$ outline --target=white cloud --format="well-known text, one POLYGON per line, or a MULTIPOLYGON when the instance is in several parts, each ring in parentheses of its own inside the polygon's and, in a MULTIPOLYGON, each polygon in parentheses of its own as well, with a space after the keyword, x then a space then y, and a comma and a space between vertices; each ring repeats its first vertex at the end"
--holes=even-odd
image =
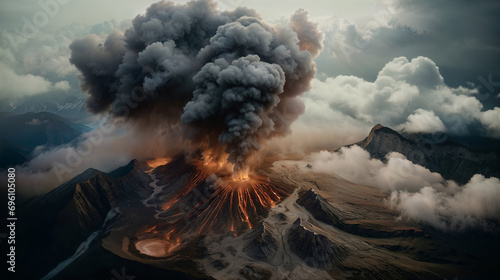
POLYGON ((4 95, 8 94, 25 95, 32 95, 46 92, 51 89, 52 83, 44 78, 30 74, 24 75, 19 75, 12 69, 7 65, 3 63, 0 63, 0 76, 2 76, 2 83, 0 83, 0 94, 4 95))
POLYGON ((389 200, 391 206, 400 211, 403 218, 411 219, 431 225, 442 230, 461 230, 470 227, 481 227, 488 229, 492 227, 491 220, 499 221, 500 215, 500 180, 497 178, 487 178, 476 173, 466 185, 457 188, 451 193, 441 192, 430 186, 426 186, 416 193, 412 193, 407 191, 395 191, 391 193, 389 200))
POLYGON ((19 97, 20 96, 29 96, 47 92, 53 90, 69 90, 69 85, 67 81, 61 81, 54 84, 48 80, 41 76, 34 75, 30 74, 18 74, 9 66, 1 62, 0 63, 0 75, 3 81, 0 84, 0 96, 14 95, 19 97))
POLYGON ((70 55, 69 45, 75 39, 90 33, 103 36, 115 29, 125 29, 130 25, 130 21, 117 22, 112 20, 93 25, 81 23, 73 23, 59 28, 55 31, 41 29, 27 37, 19 30, 0 30, 0 74, 3 78, 0 87, 0 97, 8 96, 11 100, 20 97, 30 96, 51 91, 70 91, 70 93, 79 93, 80 91, 75 82, 71 83, 71 80, 75 81, 76 69, 69 61, 70 55))
POLYGON ((71 88, 68 81, 58 81, 60 82, 56 82, 53 86, 53 88, 58 90, 67 91, 71 88))
POLYGON ((500 138, 500 108, 496 106, 493 110, 489 110, 481 113, 480 118, 481 123, 487 128, 488 134, 494 137, 499 138, 500 138))
POLYGON ((334 126, 338 122, 344 122, 349 118, 351 123, 356 123, 362 126, 372 126, 378 123, 395 128, 403 128, 408 131, 415 132, 445 132, 456 135, 466 135, 474 122, 480 121, 489 135, 500 137, 498 111, 481 112, 483 104, 474 96, 478 93, 477 89, 460 87, 455 88, 447 86, 436 65, 431 59, 424 57, 413 58, 410 62, 406 57, 398 57, 387 63, 379 73, 375 81, 371 82, 355 76, 339 76, 322 81, 315 79, 312 83, 312 88, 304 97, 307 112, 301 118, 301 122, 311 124, 322 119, 327 120, 334 126))
POLYGON ((350 19, 342 17, 333 16, 318 18, 320 31, 325 34, 324 41, 324 51, 330 56, 335 59, 350 62, 352 56, 363 51, 364 48, 368 47, 381 28, 387 28, 392 27, 390 23, 393 18, 393 11, 384 6, 373 6, 368 14, 360 12, 357 16, 350 19))
POLYGON ((414 114, 409 115, 406 122, 399 127, 401 129, 408 132, 417 132, 430 133, 445 132, 446 128, 440 118, 434 114, 434 112, 421 109, 417 109, 414 114))
POLYGON ((54 73, 58 77, 64 77, 70 75, 74 75, 76 72, 76 68, 69 62, 70 54, 67 44, 69 46, 70 41, 66 39, 63 46, 52 46, 44 45, 37 49, 31 51, 23 56, 22 61, 23 68, 28 72, 32 73, 49 74, 54 73))
POLYGON ((371 159, 369 153, 358 146, 353 146, 348 148, 344 147, 336 152, 324 151, 311 155, 310 160, 312 171, 330 174, 334 173, 352 182, 375 187, 391 193, 387 201, 390 206, 400 212, 400 218, 409 219, 429 225, 442 230, 462 230, 469 227, 481 227, 487 229, 491 227, 491 220, 500 221, 500 180, 496 178, 487 178, 478 174, 474 175, 466 185, 460 186, 451 180, 445 181, 438 173, 434 173, 423 167, 409 161, 401 154, 395 152, 387 154, 385 163, 377 159, 371 159))
POLYGON ((371 159, 369 153, 358 146, 355 145, 348 148, 343 146, 338 152, 323 151, 311 155, 310 160, 313 171, 327 173, 334 173, 350 181, 357 183, 376 187, 384 191, 397 190, 406 190, 415 191, 427 185, 438 186, 445 180, 438 173, 432 172, 422 166, 414 164, 403 155, 397 152, 393 152, 386 155, 387 164, 377 159, 371 159))
POLYGON ((6 49, 0 48, 0 61, 2 61, 8 63, 15 63, 16 60, 11 50, 10 49, 6 49))

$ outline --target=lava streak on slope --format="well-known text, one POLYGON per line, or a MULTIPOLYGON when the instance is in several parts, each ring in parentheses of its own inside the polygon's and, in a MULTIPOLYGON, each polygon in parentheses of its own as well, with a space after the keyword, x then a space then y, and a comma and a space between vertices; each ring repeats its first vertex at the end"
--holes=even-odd
POLYGON ((293 187, 276 184, 272 181, 256 173, 233 175, 227 164, 219 162, 198 160, 187 162, 184 156, 179 156, 167 164, 156 169, 154 173, 159 178, 161 183, 165 183, 164 192, 160 194, 155 202, 161 210, 155 225, 151 225, 144 231, 138 234, 139 240, 155 236, 181 243, 185 240, 212 232, 222 234, 230 232, 236 235, 247 229, 251 228, 259 221, 259 217, 265 216, 269 209, 292 192, 293 187))

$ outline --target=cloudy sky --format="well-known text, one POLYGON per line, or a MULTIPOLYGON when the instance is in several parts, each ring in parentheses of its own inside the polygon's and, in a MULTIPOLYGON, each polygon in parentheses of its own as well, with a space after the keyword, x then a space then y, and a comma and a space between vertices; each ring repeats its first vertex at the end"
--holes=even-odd
MULTIPOLYGON (((306 110, 293 125, 291 136, 272 144, 281 149, 293 150, 296 146, 332 149, 358 141, 377 123, 402 131, 422 133, 443 133, 453 137, 463 137, 500 139, 500 2, 493 0, 472 1, 452 0, 355 0, 351 1, 295 0, 219 0, 219 9, 231 11, 240 5, 252 8, 269 24, 288 25, 291 16, 298 9, 305 9, 323 34, 322 50, 315 59, 317 72, 310 89, 301 96, 306 110)), ((0 2, 0 110, 9 110, 10 104, 29 99, 42 100, 56 96, 87 96, 80 90, 77 68, 69 62, 71 55, 70 44, 90 34, 94 40, 104 43, 108 35, 116 30, 123 32, 131 26, 133 19, 157 1, 143 0, 86 0, 9 0, 0 2)), ((438 228, 454 227, 458 228, 479 223, 483 219, 498 216, 500 209, 489 193, 499 192, 500 180, 477 174, 462 188, 421 166, 413 164, 400 154, 391 153, 385 162, 369 158, 368 153, 353 146, 336 152, 323 151, 312 155, 310 159, 319 172, 334 172, 354 182, 371 185, 389 191, 380 176, 393 172, 395 166, 408 166, 415 173, 400 186, 395 185, 388 202, 406 217, 424 221, 438 228), (444 224, 440 217, 449 217, 453 222, 444 224), (478 200, 484 202, 476 208, 478 200), (369 170, 366 175, 359 170, 369 170)), ((138 136, 120 131, 103 140, 94 153, 66 175, 65 180, 91 167, 109 171, 139 156, 154 156, 162 142, 170 137, 164 133, 138 136)), ((22 171, 27 185, 36 180, 39 189, 25 192, 40 193, 61 183, 50 171, 50 163, 63 158, 76 147, 64 146, 37 155, 22 171)), ((89 136, 84 136, 83 144, 93 139, 89 136)))
MULTIPOLYGON (((475 135, 500 138, 500 71, 498 66, 500 61, 499 2, 494 0, 474 1, 419 1, 401 0, 307 1, 219 0, 219 9, 232 10, 239 5, 255 9, 269 23, 286 24, 295 10, 302 8, 308 11, 311 19, 317 22, 324 35, 323 50, 316 60, 318 72, 312 88, 304 97, 306 112, 294 126, 310 127, 310 123, 335 123, 338 131, 350 130, 339 138, 363 134, 376 123, 413 132, 445 132, 451 135, 475 135)), ((69 63, 69 44, 76 39, 91 33, 103 38, 115 29, 126 30, 136 15, 143 14, 148 6, 156 1, 109 0, 105 1, 47 0, 24 0, 20 1, 1 1, 0 6, 0 99, 5 104, 9 101, 36 95, 82 95, 74 66, 69 63)), ((174 1, 182 4, 188 1, 174 1)))

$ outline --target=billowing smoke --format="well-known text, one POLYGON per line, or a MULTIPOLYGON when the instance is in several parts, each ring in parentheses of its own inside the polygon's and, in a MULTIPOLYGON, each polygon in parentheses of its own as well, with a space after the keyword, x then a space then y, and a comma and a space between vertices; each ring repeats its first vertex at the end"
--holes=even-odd
POLYGON ((259 149, 264 141, 274 136, 288 134, 290 125, 304 110, 304 103, 297 97, 310 88, 310 82, 316 72, 313 60, 321 48, 322 35, 317 31, 315 24, 309 22, 305 11, 299 9, 291 19, 290 26, 274 26, 264 23, 255 11, 245 8, 238 8, 230 12, 218 11, 215 3, 209 0, 201 0, 182 5, 164 2, 153 4, 144 15, 137 16, 133 21, 133 26, 123 34, 116 31, 110 34, 103 44, 94 35, 74 41, 70 47, 72 51, 71 62, 80 70, 81 89, 88 94, 87 107, 92 113, 104 113, 131 121, 148 123, 152 121, 172 126, 178 126, 183 135, 198 147, 227 155, 237 171, 245 167, 248 158, 259 149))

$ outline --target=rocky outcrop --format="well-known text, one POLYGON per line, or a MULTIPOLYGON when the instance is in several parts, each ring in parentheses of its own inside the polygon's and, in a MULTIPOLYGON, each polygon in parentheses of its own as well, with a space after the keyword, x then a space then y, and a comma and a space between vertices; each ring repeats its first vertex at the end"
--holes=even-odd
POLYGON ((487 152, 475 151, 464 146, 449 140, 444 141, 444 137, 438 137, 434 135, 418 134, 407 134, 404 136, 391 129, 378 124, 371 131, 365 139, 355 144, 360 146, 370 153, 371 157, 384 160, 386 155, 391 152, 397 152, 403 154, 412 162, 423 166, 427 168, 431 171, 440 173, 446 179, 450 179, 462 184, 466 184, 473 175, 478 173, 487 176, 500 177, 500 154, 498 151, 494 152, 487 152))
POLYGON ((280 235, 279 234, 275 227, 269 223, 264 221, 257 227, 251 237, 250 236, 251 240, 245 248, 244 251, 247 255, 261 261, 268 262, 273 260, 277 252, 279 245, 278 240, 274 236, 280 235))
POLYGON ((116 170, 109 174, 99 173, 95 176, 84 182, 78 183, 75 188, 72 204, 74 204, 80 226, 81 229, 93 230, 103 222, 109 210, 119 205, 120 203, 131 199, 138 195, 146 195, 150 190, 149 185, 150 177, 142 171, 146 168, 136 161, 131 161, 129 164, 116 170))
POLYGON ((302 206, 311 213, 314 218, 325 223, 336 227, 346 232, 357 235, 368 237, 384 238, 389 237, 397 237, 410 236, 415 237, 424 235, 424 230, 418 228, 397 223, 392 216, 389 220, 373 219, 366 220, 368 219, 362 217, 356 218, 346 218, 341 211, 334 207, 319 194, 318 194, 312 189, 300 194, 297 203, 302 206))
POLYGON ((254 264, 246 264, 240 271, 240 276, 244 278, 242 279, 253 280, 267 280, 271 279, 272 276, 272 272, 266 269, 261 267, 254 264))
POLYGON ((334 226, 339 227, 341 224, 338 211, 329 204, 324 199, 321 195, 317 194, 312 188, 306 192, 301 194, 297 200, 297 203, 305 208, 318 220, 334 226))
POLYGON ((301 224, 301 220, 299 217, 294 223, 288 234, 288 243, 292 252, 302 259, 309 266, 321 269, 326 269, 331 268, 334 264, 339 262, 347 257, 347 251, 331 241, 325 236, 308 230, 301 224))

